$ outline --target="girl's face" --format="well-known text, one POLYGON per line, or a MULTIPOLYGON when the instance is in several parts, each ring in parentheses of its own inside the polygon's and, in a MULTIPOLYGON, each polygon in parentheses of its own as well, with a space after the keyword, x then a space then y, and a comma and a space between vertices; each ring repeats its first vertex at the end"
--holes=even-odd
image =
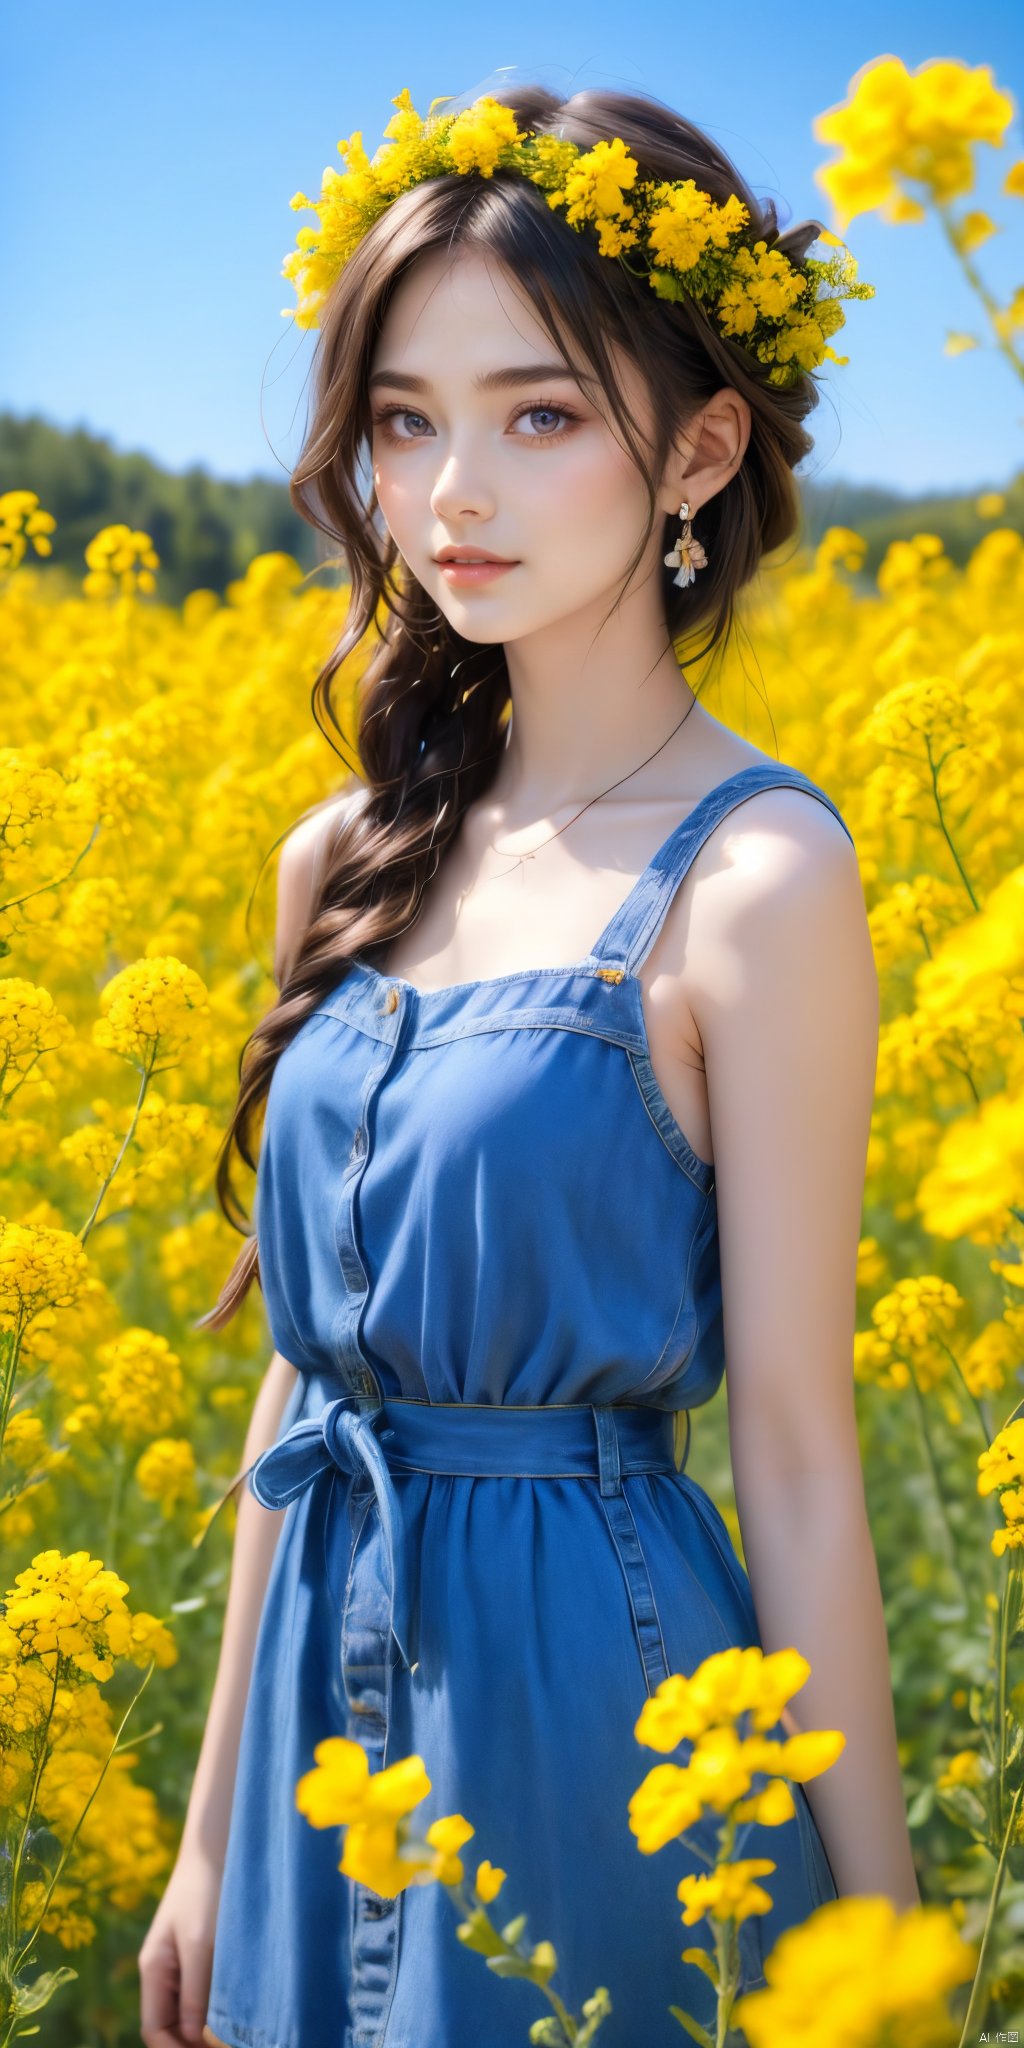
MULTIPOLYGON (((443 251, 421 259, 396 288, 371 363, 372 457, 376 496, 389 532, 415 577, 461 636, 479 643, 511 642, 579 613, 604 614, 620 591, 646 521, 648 502, 643 479, 604 415, 607 401, 587 370, 583 389, 501 264, 473 254, 452 257, 443 251), (477 556, 476 566, 443 560, 450 554, 477 556), (482 554, 502 558, 498 564, 479 561, 482 554)), ((646 437, 650 410, 637 372, 619 362, 632 417, 646 437)), ((631 589, 657 574, 663 547, 659 520, 631 589)), ((678 494, 669 487, 661 509, 675 512, 678 494)))

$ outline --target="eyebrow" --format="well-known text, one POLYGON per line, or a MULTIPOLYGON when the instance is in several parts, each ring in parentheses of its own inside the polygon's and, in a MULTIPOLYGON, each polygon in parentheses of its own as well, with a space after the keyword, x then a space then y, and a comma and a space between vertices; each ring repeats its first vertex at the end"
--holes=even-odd
MULTIPOLYGON (((506 390, 557 377, 581 383, 581 378, 564 362, 538 362, 532 364, 498 369, 480 374, 473 379, 473 388, 483 391, 506 390)), ((429 379, 399 370, 380 369, 370 377, 368 389, 372 390, 385 385, 425 393, 430 389, 429 379)))

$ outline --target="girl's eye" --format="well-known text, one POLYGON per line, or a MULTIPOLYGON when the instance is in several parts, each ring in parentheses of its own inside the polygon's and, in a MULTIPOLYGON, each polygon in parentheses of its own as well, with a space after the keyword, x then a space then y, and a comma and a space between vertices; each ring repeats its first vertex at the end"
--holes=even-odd
POLYGON ((425 437, 419 429, 430 426, 424 415, 410 409, 395 405, 380 410, 375 416, 375 423, 383 428, 390 438, 397 440, 409 440, 425 437), (415 423, 411 432, 395 433, 393 424, 398 420, 415 423))
POLYGON ((574 422, 579 416, 562 405, 540 403, 525 408, 516 416, 515 425, 522 419, 529 419, 532 427, 536 425, 540 429, 517 437, 527 439, 542 439, 547 440, 560 439, 568 429, 565 425, 552 426, 552 422, 574 422))
MULTIPOLYGON (((562 404, 542 402, 523 407, 513 418, 514 439, 556 441, 572 430, 580 416, 562 404), (529 431, 518 432, 520 420, 530 421, 529 431)), ((412 409, 396 404, 378 409, 374 416, 374 423, 391 442, 407 444, 412 441, 429 437, 434 432, 425 416, 412 409)))

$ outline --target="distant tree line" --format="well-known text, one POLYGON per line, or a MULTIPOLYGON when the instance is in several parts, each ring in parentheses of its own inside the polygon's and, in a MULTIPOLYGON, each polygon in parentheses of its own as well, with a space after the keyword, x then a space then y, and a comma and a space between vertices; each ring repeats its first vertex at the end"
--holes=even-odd
MULTIPOLYGON (((0 491, 30 488, 58 522, 50 561, 76 578, 85 572, 84 548, 100 527, 120 521, 150 534, 161 561, 157 590, 165 602, 178 603, 193 589, 204 586, 223 596, 229 582, 242 575, 254 554, 285 550, 309 573, 330 557, 330 545, 293 511, 285 482, 257 476, 238 482, 211 475, 201 464, 173 472, 142 453, 116 451, 109 439, 80 428, 65 430, 36 415, 22 417, 0 412, 0 491)), ((924 530, 938 534, 950 558, 961 566, 984 533, 996 522, 1024 532, 1024 468, 1008 484, 980 485, 970 492, 908 496, 880 487, 799 478, 802 510, 801 542, 812 547, 829 525, 849 526, 864 536, 868 548, 863 575, 871 581, 890 542, 924 530), (996 520, 979 515, 975 500, 986 489, 999 491, 1007 502, 996 520)))

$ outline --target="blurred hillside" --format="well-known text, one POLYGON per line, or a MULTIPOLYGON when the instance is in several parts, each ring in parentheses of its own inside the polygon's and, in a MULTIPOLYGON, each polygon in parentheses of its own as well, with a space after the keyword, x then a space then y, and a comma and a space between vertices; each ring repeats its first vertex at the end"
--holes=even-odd
MULTIPOLYGON (((22 417, 0 412, 0 490, 31 489, 58 523, 51 560, 77 579, 85 572, 84 547, 102 526, 120 521, 149 533, 162 562, 157 583, 161 599, 176 604, 192 589, 206 586, 221 595, 257 553, 279 550, 290 552, 308 573, 324 560, 326 544, 292 509, 286 483, 258 476, 239 482, 212 476, 200 464, 174 473, 143 454, 117 452, 108 439, 82 429, 64 430, 35 415, 22 417)), ((979 516, 974 501, 987 486, 979 482, 977 492, 906 497, 888 489, 833 480, 821 484, 801 480, 804 543, 812 547, 829 525, 855 528, 868 541, 863 576, 870 583, 889 543, 923 530, 939 535, 950 558, 961 566, 994 519, 979 516)), ((1011 485, 993 486, 1006 500, 997 522, 1024 532, 1024 472, 1020 470, 1011 485)))

